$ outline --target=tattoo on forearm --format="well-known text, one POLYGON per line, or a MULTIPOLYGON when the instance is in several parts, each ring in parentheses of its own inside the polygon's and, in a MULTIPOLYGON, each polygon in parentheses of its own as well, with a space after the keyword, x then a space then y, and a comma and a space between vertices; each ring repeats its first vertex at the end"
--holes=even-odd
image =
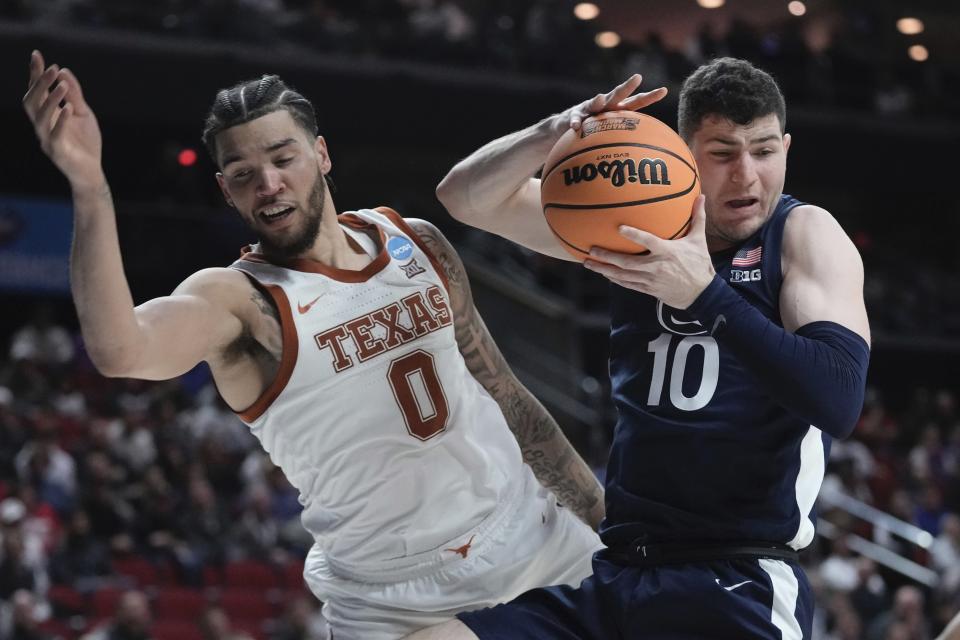
POLYGON ((516 387, 506 402, 500 404, 520 446, 525 460, 541 483, 552 490, 562 504, 587 522, 591 522, 591 514, 602 500, 602 490, 592 474, 563 435, 559 427, 537 400, 524 389, 516 387))
POLYGON ((468 369, 498 403, 521 449, 525 461, 532 469, 539 482, 553 492, 562 504, 588 523, 594 523, 603 498, 603 491, 590 470, 569 443, 557 424, 545 409, 516 379, 474 308, 467 278, 461 262, 448 242, 429 226, 418 227, 418 232, 443 270, 450 285, 450 295, 457 342, 468 369))

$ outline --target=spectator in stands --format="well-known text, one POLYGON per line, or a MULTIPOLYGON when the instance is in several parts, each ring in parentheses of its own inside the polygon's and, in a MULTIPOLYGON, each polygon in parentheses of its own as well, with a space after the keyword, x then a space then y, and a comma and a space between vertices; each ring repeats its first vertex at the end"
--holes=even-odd
POLYGON ((109 550, 105 542, 92 533, 88 513, 82 509, 76 509, 70 517, 66 533, 61 542, 60 546, 51 559, 50 568, 53 580, 58 583, 70 585, 84 592, 95 586, 96 582, 110 573, 109 550))
POLYGON ((21 418, 7 408, 12 400, 5 401, 5 392, 9 391, 4 387, 0 387, 0 499, 6 496, 10 490, 10 486, 16 479, 14 460, 19 451, 22 447, 28 435, 25 431, 21 418))
POLYGON ((185 512, 178 522, 177 536, 181 542, 177 549, 177 557, 188 581, 192 583, 200 583, 204 564, 222 564, 224 560, 224 551, 223 544, 229 532, 229 523, 209 482, 200 474, 194 474, 189 483, 188 496, 185 512))
POLYGON ((232 528, 231 535, 234 554, 237 558, 264 559, 269 558, 279 564, 289 560, 289 555, 279 548, 280 540, 280 533, 277 521, 272 517, 270 493, 264 485, 254 485, 249 491, 243 512, 236 527, 232 528))
POLYGON ((826 606, 830 619, 830 630, 825 635, 823 640, 862 640, 863 620, 854 608, 846 594, 837 593, 830 598, 826 606))
POLYGON ((11 360, 30 360, 42 364, 61 365, 70 361, 74 355, 74 344, 70 333, 63 327, 54 323, 53 307, 48 304, 41 304, 37 307, 33 320, 15 333, 11 339, 10 356, 11 360))
POLYGON ((40 561, 48 556, 56 547, 62 532, 61 520, 57 512, 51 504, 42 500, 34 488, 29 485, 21 485, 15 495, 22 501, 25 511, 25 516, 22 521, 22 525, 28 556, 31 561, 40 561))
POLYGON ((157 453, 152 427, 147 409, 131 409, 123 412, 120 421, 120 429, 113 441, 113 452, 116 458, 122 461, 129 471, 139 475, 156 459, 157 453))
MULTIPOLYGON (((915 506, 913 499, 908 491, 902 488, 898 488, 893 493, 886 511, 894 517, 905 522, 913 522, 915 506)), ((911 545, 898 536, 892 534, 887 528, 877 527, 874 531, 874 541, 879 544, 902 556, 909 556, 912 551, 911 545)))
POLYGON ((131 550, 132 544, 131 530, 136 519, 136 513, 126 494, 128 486, 128 477, 122 468, 113 462, 105 452, 98 450, 92 450, 84 456, 81 504, 89 515, 94 534, 109 541, 111 549, 121 551, 131 550))
POLYGON ((946 513, 940 488, 933 481, 929 481, 922 486, 918 497, 919 499, 914 509, 913 523, 935 536, 939 535, 939 529, 941 520, 946 513))
POLYGON ((62 416, 79 420, 86 418, 88 414, 87 405, 87 399, 83 392, 77 387, 75 377, 66 373, 60 379, 56 389, 52 395, 50 404, 57 413, 62 416))
POLYGON ((331 633, 326 620, 320 612, 319 603, 311 596, 303 594, 290 600, 274 634, 271 640, 331 640, 331 633))
POLYGON ((930 549, 930 563, 932 568, 937 571, 940 576, 942 589, 949 593, 960 594, 960 515, 953 513, 947 513, 941 518, 940 532, 930 549))
POLYGON ((0 637, 4 640, 51 640, 51 636, 40 629, 39 625, 41 616, 39 610, 42 608, 34 596, 29 590, 21 589, 14 593, 11 601, 9 618, 0 627, 0 637))
POLYGON ((859 557, 856 561, 858 583, 854 590, 849 594, 849 601, 861 620, 872 620, 888 609, 890 605, 886 583, 878 571, 876 563, 869 558, 859 557))
POLYGON ((859 585, 859 578, 858 559, 849 548, 846 536, 842 535, 831 541, 831 553, 819 568, 820 577, 824 586, 832 591, 848 593, 854 590, 859 585))
POLYGON ((23 483, 32 485, 43 501, 49 503, 62 512, 68 511, 72 506, 76 491, 76 466, 72 457, 62 449, 57 440, 58 416, 50 410, 39 408, 32 412, 33 438, 20 450, 15 459, 15 464, 19 478, 23 483))
POLYGON ((171 485, 161 468, 157 464, 149 467, 143 475, 139 494, 135 499, 135 508, 138 514, 135 525, 135 535, 140 548, 146 550, 147 554, 155 558, 167 557, 171 554, 176 543, 173 532, 178 528, 177 521, 182 515, 182 498, 178 491, 171 485))
POLYGON ((230 622, 222 608, 215 606, 209 606, 202 614, 199 624, 200 631, 204 640, 253 640, 250 635, 245 632, 232 628, 230 622))
POLYGON ((150 630, 152 619, 148 600, 145 594, 139 591, 132 590, 123 593, 118 602, 114 616, 88 634, 82 636, 81 640, 150 640, 151 636, 150 630))
POLYGON ((925 606, 925 598, 923 593, 919 588, 908 585, 901 587, 896 591, 892 610, 886 612, 875 619, 868 627, 866 636, 867 640, 929 640, 931 636, 924 610, 925 606))
POLYGON ((942 437, 940 429, 936 422, 931 421, 924 428, 920 438, 920 442, 910 451, 909 460, 911 475, 918 484, 923 484, 932 481, 940 481, 944 475, 943 463, 944 449, 942 437))
POLYGON ((33 544, 28 547, 23 526, 27 514, 25 505, 17 497, 9 497, 0 502, 0 600, 8 600, 18 590, 25 589, 41 595, 45 594, 49 583, 46 568, 46 557, 42 551, 42 545, 33 544))

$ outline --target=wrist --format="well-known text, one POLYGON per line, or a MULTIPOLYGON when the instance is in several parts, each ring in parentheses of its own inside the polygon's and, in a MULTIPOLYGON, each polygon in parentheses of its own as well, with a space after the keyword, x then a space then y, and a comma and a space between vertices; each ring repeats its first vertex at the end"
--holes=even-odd
POLYGON ((101 197, 110 193, 108 183, 105 175, 101 169, 81 176, 74 176, 68 178, 71 189, 72 196, 75 201, 101 197))
POLYGON ((713 278, 685 310, 701 323, 708 332, 712 335, 724 327, 728 319, 736 310, 740 297, 715 273, 713 278))
POLYGON ((569 117, 564 117, 564 113, 558 113, 545 118, 532 127, 532 132, 533 140, 540 143, 544 146, 544 155, 548 154, 563 134, 570 130, 569 121, 569 117))

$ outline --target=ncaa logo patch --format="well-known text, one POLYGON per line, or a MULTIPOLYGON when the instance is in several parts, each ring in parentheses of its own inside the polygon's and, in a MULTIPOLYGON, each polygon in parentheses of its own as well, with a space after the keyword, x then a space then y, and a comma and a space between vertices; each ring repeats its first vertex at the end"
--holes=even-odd
POLYGON ((404 237, 394 236, 387 243, 387 250, 391 258, 395 260, 402 261, 412 256, 413 251, 413 246, 410 240, 404 237))

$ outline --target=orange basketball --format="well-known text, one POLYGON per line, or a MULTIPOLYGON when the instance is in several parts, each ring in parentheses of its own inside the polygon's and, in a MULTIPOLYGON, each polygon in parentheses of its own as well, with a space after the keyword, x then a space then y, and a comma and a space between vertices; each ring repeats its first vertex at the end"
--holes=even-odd
POLYGON ((699 175, 692 154, 677 133, 658 119, 637 112, 618 111, 602 113, 584 120, 579 131, 568 130, 550 151, 543 169, 541 188, 541 204, 548 224, 566 250, 580 261, 586 258, 591 247, 596 246, 623 253, 642 254, 646 249, 619 235, 619 225, 628 225, 670 240, 684 236, 689 228, 694 201, 700 193, 699 175))

